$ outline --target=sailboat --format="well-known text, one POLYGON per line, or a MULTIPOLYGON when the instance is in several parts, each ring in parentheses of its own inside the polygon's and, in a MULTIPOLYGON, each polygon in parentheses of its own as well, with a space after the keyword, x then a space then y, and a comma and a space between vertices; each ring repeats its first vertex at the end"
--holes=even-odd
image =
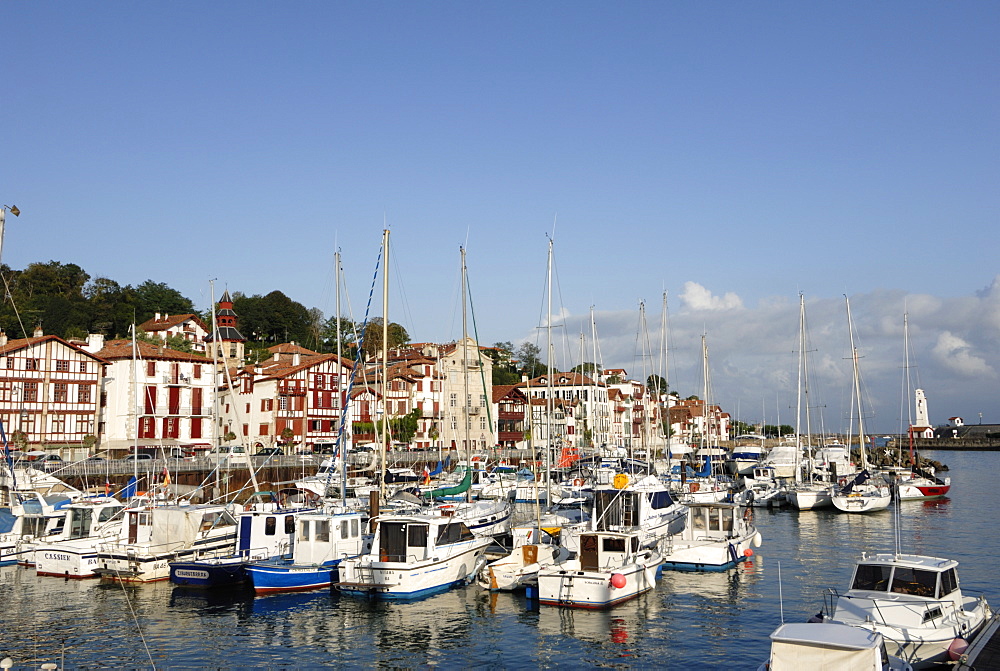
MULTIPOLYGON (((931 469, 920 469, 914 444, 914 434, 919 431, 924 431, 930 427, 926 398, 923 389, 918 388, 913 390, 915 411, 915 417, 910 414, 907 429, 909 448, 909 464, 898 472, 894 483, 899 500, 916 500, 944 498, 951 489, 951 478, 939 478, 931 469)), ((912 387, 910 383, 910 353, 908 315, 904 314, 904 361, 905 381, 904 388, 908 392, 912 387)), ((904 399, 908 412, 911 407, 906 399, 904 399)))
MULTIPOLYGON (((418 509, 414 512, 394 511, 373 515, 374 537, 361 555, 344 559, 340 564, 337 589, 343 593, 363 595, 381 599, 419 599, 472 581, 485 561, 485 551, 493 542, 492 537, 475 535, 455 508, 418 509)), ((383 372, 387 367, 387 334, 388 282, 383 272, 383 372)), ((375 511, 386 501, 383 477, 375 511)), ((383 232, 383 248, 388 261, 389 243, 389 230, 383 232)), ((467 366, 468 337, 463 337, 463 365, 467 366)), ((467 447, 471 447, 468 437, 469 412, 465 418, 467 447)), ((463 508, 462 515, 476 515, 475 511, 463 508)), ((464 253, 463 249, 463 302, 464 298, 464 253)), ((384 470, 385 442, 382 451, 384 470)))
POLYGON ((863 421, 863 410, 857 349, 855 345, 853 323, 851 317, 849 299, 847 300, 847 308, 852 354, 854 386, 854 395, 857 402, 859 443, 863 470, 850 480, 842 479, 831 491, 831 501, 838 510, 851 513, 870 512, 887 509, 892 499, 891 491, 881 479, 880 475, 873 476, 869 469, 863 421))
POLYGON ((804 297, 800 292, 799 299, 799 345, 797 374, 796 441, 794 449, 794 465, 791 471, 795 481, 786 488, 785 498, 795 509, 806 510, 828 507, 832 505, 829 483, 822 482, 813 466, 811 411, 809 395, 806 317, 804 297), (803 480, 802 458, 804 448, 802 442, 804 428, 809 455, 808 466, 803 480), (803 409, 805 423, 803 424, 803 409))

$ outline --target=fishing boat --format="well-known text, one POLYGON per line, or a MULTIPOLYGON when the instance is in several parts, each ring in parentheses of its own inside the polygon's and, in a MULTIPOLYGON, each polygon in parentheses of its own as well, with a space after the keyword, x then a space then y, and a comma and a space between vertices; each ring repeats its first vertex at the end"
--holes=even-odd
POLYGON ((38 540, 34 545, 33 560, 37 575, 70 578, 96 578, 94 571, 97 565, 97 548, 100 543, 119 537, 122 532, 125 506, 112 496, 77 501, 66 506, 66 520, 61 533, 38 540))
POLYGON ((18 491, 11 492, 11 511, 14 521, 10 531, 0 534, 0 566, 17 563, 22 553, 33 553, 33 548, 26 545, 36 540, 60 533, 64 525, 66 513, 65 507, 71 503, 71 499, 62 494, 45 496, 34 490, 18 491))
POLYGON ((315 509, 286 507, 281 504, 281 499, 288 501, 290 496, 274 497, 270 491, 259 491, 244 506, 244 511, 238 512, 235 551, 231 548, 201 552, 188 559, 169 562, 170 572, 169 578, 172 583, 184 586, 206 588, 240 584, 250 579, 246 569, 251 562, 269 560, 291 559, 294 546, 298 516, 315 509))
POLYGON ((189 559, 211 551, 226 550, 231 552, 235 544, 237 523, 228 505, 218 504, 172 505, 146 505, 125 510, 125 532, 122 538, 99 544, 95 573, 103 579, 122 582, 150 582, 170 579, 169 562, 189 559))
POLYGON ((365 517, 361 512, 330 509, 304 512, 295 517, 295 540, 291 558, 279 558, 251 562, 244 567, 257 594, 311 590, 330 586, 336 579, 335 573, 339 564, 349 558, 357 556, 367 549, 369 541, 365 532, 365 517))
POLYGON ((684 528, 687 518, 687 506, 674 500, 666 486, 656 476, 648 475, 636 478, 625 473, 618 473, 610 486, 596 486, 593 493, 593 510, 590 520, 590 531, 608 531, 634 533, 642 548, 656 547, 663 538, 678 533, 684 528))
POLYGON ((889 643, 889 650, 916 668, 925 668, 957 659, 975 638, 991 616, 991 610, 984 597, 963 596, 958 577, 957 561, 927 556, 885 553, 870 555, 864 553, 856 565, 849 589, 842 595, 832 588, 824 597, 824 609, 813 619, 822 622, 832 622, 867 629, 882 635, 889 643))
POLYGON ((722 571, 731 568, 753 556, 751 546, 759 547, 762 541, 760 533, 755 527, 753 509, 729 503, 710 503, 706 504, 688 504, 688 520, 683 530, 679 534, 666 538, 662 545, 663 569, 686 571, 722 571))
POLYGON ((536 536, 531 543, 517 543, 509 554, 485 565, 477 575, 477 581, 480 586, 491 591, 512 591, 525 588, 527 582, 536 579, 538 571, 568 560, 572 554, 567 548, 553 541, 553 538, 535 530, 536 536), (542 540, 547 540, 550 542, 537 542, 542 540))
POLYGON ((389 600, 414 600, 447 590, 454 586, 471 583, 485 562, 485 551, 492 543, 492 538, 476 536, 463 522, 447 516, 422 514, 385 514, 374 519, 376 530, 369 549, 360 556, 346 559, 340 564, 337 589, 344 593, 389 600))
POLYGON ((849 669, 853 671, 911 671, 912 667, 900 658, 887 654, 884 637, 878 633, 841 624, 797 623, 781 624, 770 636, 771 648, 768 661, 760 665, 756 671, 800 671, 804 669, 849 669))
POLYGON ((639 535, 635 533, 609 532, 589 532, 580 537, 580 551, 577 557, 539 570, 535 585, 528 587, 528 598, 536 598, 540 604, 589 609, 603 609, 610 608, 636 597, 654 588, 662 556, 656 549, 642 546, 639 535))

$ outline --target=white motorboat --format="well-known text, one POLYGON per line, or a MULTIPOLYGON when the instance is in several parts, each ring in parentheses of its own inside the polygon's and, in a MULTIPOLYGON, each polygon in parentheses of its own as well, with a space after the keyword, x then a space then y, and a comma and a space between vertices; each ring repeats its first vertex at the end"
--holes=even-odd
POLYGON ((804 669, 848 669, 852 671, 910 671, 912 667, 902 660, 887 653, 884 639, 880 634, 842 624, 798 623, 781 624, 770 636, 771 648, 768 661, 758 667, 757 671, 800 671, 804 669))
POLYGON ((86 499, 72 503, 65 507, 66 521, 60 534, 42 539, 35 543, 33 557, 37 575, 70 578, 96 578, 94 571, 97 565, 97 548, 99 544, 113 538, 119 537, 123 527, 125 505, 111 497, 100 497, 93 499, 86 499))
POLYGON ((485 561, 484 554, 493 539, 477 536, 463 523, 451 517, 421 514, 387 514, 374 518, 376 530, 369 550, 358 557, 346 559, 340 563, 337 589, 344 593, 364 595, 379 599, 402 600, 418 599, 447 590, 456 585, 472 582, 485 561))
POLYGON ((841 481, 842 485, 831 489, 831 503, 841 512, 855 513, 872 512, 886 509, 891 503, 892 499, 892 491, 879 477, 873 479, 868 470, 864 470, 849 481, 841 481))
POLYGON ((71 503, 71 499, 62 494, 45 496, 35 490, 21 491, 11 492, 11 512, 14 517, 14 522, 10 531, 0 534, 0 565, 17 563, 22 553, 26 554, 33 553, 33 547, 25 546, 28 543, 60 533, 64 525, 66 513, 65 507, 71 503))
POLYGON ((635 480, 627 474, 619 472, 610 486, 599 486, 594 489, 593 510, 590 521, 590 531, 611 531, 636 534, 641 547, 656 547, 663 538, 678 533, 683 529, 687 519, 687 506, 674 500, 666 486, 655 476, 647 475, 635 480))
POLYGON ((663 569, 690 571, 722 571, 731 568, 753 556, 752 546, 757 547, 761 546, 761 536, 754 524, 753 509, 729 503, 712 503, 708 504, 688 504, 688 519, 685 528, 678 534, 667 538, 661 545, 663 556, 663 569))
MULTIPOLYGON (((527 581, 535 579, 540 570, 565 561, 570 558, 571 552, 563 546, 555 543, 541 543, 539 538, 534 538, 532 543, 516 544, 510 554, 485 565, 476 576, 480 586, 493 591, 512 591, 524 588, 527 581)), ((551 541, 551 537, 536 532, 535 534, 551 541)))
POLYGON ((103 579, 125 582, 149 582, 169 579, 169 562, 188 559, 207 552, 235 548, 236 522, 227 505, 219 504, 200 504, 196 505, 152 505, 126 509, 125 532, 121 539, 99 544, 95 573, 103 579))
POLYGON ((529 598, 536 598, 540 604, 589 609, 603 609, 612 607, 636 597, 654 588, 662 556, 656 549, 643 547, 638 533, 592 532, 580 536, 580 551, 577 558, 558 563, 538 571, 536 584, 527 589, 529 598))
POLYGON ((785 499, 794 507, 799 510, 807 510, 830 507, 832 503, 832 492, 829 484, 821 482, 803 482, 787 486, 785 490, 785 499))
POLYGON ((964 596, 960 587, 956 561, 928 556, 888 554, 863 555, 855 569, 849 589, 843 595, 831 589, 824 599, 824 608, 815 619, 824 622, 833 622, 871 630, 882 635, 888 642, 889 652, 899 656, 918 669, 956 660, 981 630, 991 615, 990 607, 983 597, 964 596))

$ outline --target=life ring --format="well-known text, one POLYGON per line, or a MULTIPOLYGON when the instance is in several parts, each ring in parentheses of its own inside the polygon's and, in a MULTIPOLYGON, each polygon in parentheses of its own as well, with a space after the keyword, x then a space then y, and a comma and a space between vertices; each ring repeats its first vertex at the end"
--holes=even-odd
POLYGON ((691 482, 693 483, 689 483, 689 490, 691 493, 695 493, 699 491, 700 485, 700 484, 696 482, 691 482))
POLYGON ((754 513, 752 507, 747 507, 744 512, 743 516, 743 520, 748 523, 752 524, 754 519, 754 513))
POLYGON ((573 480, 573 485, 578 487, 583 486, 584 482, 585 481, 581 478, 577 478, 573 480))

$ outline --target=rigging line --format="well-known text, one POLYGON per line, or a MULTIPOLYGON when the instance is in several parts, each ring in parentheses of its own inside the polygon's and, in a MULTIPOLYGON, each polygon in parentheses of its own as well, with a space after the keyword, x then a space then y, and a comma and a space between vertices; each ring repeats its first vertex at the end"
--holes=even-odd
MULTIPOLYGON (((474 304, 472 300, 472 295, 471 284, 468 279, 467 269, 465 270, 466 280, 466 285, 469 301, 469 309, 472 319, 473 332, 477 347, 477 356, 479 363, 481 381, 484 392, 488 392, 485 377, 485 368, 483 365, 483 356, 480 344, 474 310, 474 304)), ((486 408, 487 420, 491 432, 492 430, 492 417, 491 413, 492 407, 492 393, 487 398, 486 408)))
MULTIPOLYGON (((351 393, 355 384, 358 369, 362 367, 364 340, 367 328, 373 296, 379 274, 384 248, 384 244, 380 246, 364 316, 360 331, 360 335, 356 341, 358 345, 357 356, 352 369, 347 390, 342 405, 336 443, 336 453, 339 453, 343 446, 343 437, 346 418, 349 414, 351 393)), ((334 467, 328 470, 326 488, 329 488, 332 478, 334 467)), ((346 460, 342 477, 346 477, 346 460)), ((384 348, 387 343, 383 343, 384 348)))

